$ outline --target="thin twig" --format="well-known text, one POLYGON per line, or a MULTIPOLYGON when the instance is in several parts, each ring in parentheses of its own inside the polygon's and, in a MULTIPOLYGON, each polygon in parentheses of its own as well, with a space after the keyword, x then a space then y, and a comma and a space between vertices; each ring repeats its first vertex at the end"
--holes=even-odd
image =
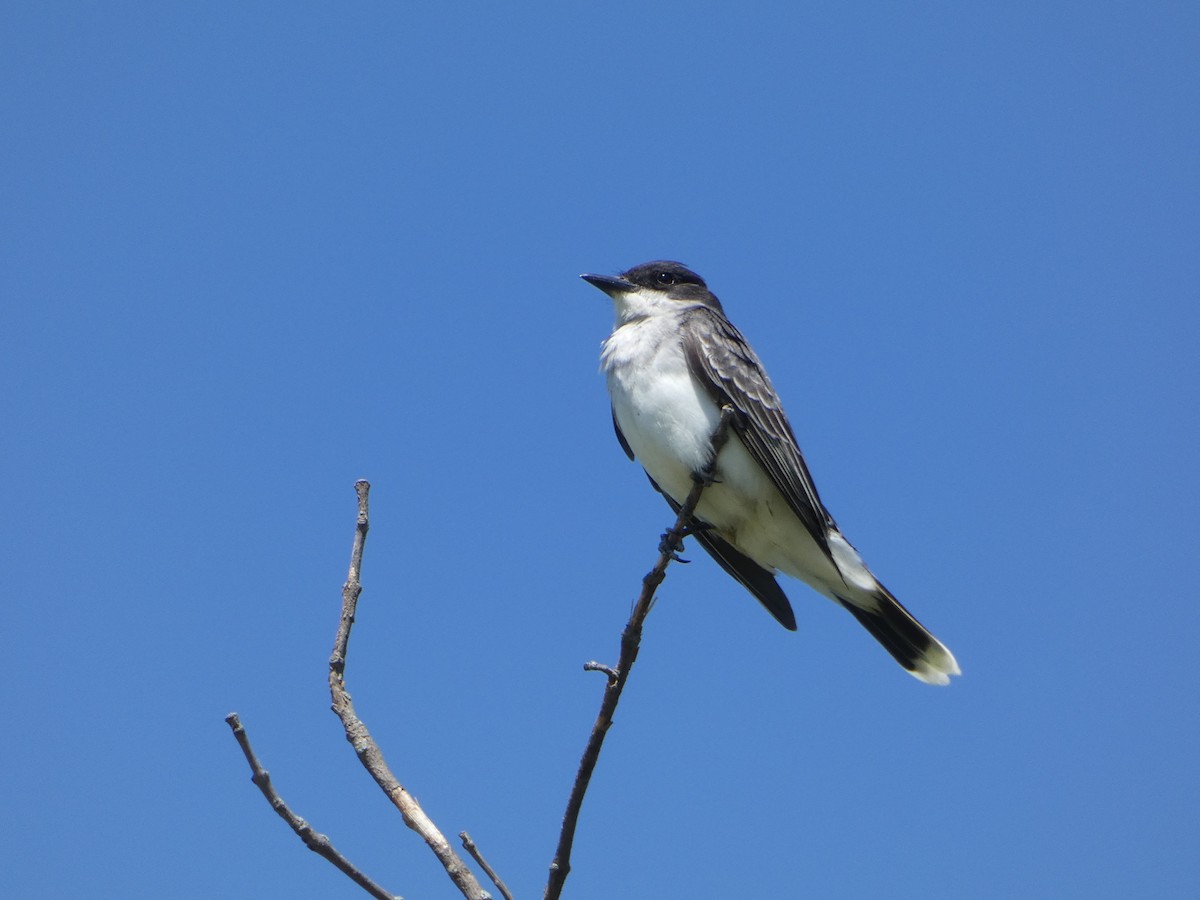
POLYGON ((585 662, 583 666, 584 671, 597 671, 606 674, 611 681, 617 679, 617 670, 607 665, 594 661, 585 662))
POLYGON ((360 479, 355 485, 358 498, 357 523, 347 581, 343 587, 341 616, 329 665, 329 681, 333 710, 341 719, 347 737, 361 762, 400 812, 406 825, 418 833, 432 850, 453 882, 468 900, 490 900, 490 894, 483 889, 469 868, 417 802, 399 782, 388 766, 380 749, 357 714, 345 685, 344 674, 349 636, 355 617, 357 601, 361 593, 360 574, 364 543, 369 526, 368 507, 369 483, 360 479))
POLYGON ((513 900, 513 896, 503 881, 491 867, 467 832, 463 831, 459 835, 464 847, 483 869, 489 878, 500 892, 504 900, 513 900))
POLYGON ((609 676, 598 715, 581 758, 576 778, 569 797, 558 844, 544 895, 544 900, 558 900, 570 870, 570 859, 575 831, 583 800, 626 681, 638 655, 643 625, 653 603, 655 591, 664 579, 667 567, 677 556, 703 490, 715 475, 717 458, 727 439, 734 414, 733 408, 727 405, 722 408, 721 416, 711 439, 712 452, 707 466, 696 478, 692 489, 679 511, 676 521, 664 537, 655 567, 643 578, 643 586, 621 638, 620 658, 615 671, 596 663, 586 663, 585 669, 603 671, 609 676))
POLYGON ((386 891, 346 859, 332 844, 326 835, 316 832, 306 821, 291 810, 275 790, 267 770, 262 766, 250 744, 248 736, 237 713, 231 713, 224 719, 229 725, 252 771, 252 781, 260 790, 270 805, 287 823, 309 849, 325 858, 373 896, 382 900, 403 900, 399 896, 386 891))

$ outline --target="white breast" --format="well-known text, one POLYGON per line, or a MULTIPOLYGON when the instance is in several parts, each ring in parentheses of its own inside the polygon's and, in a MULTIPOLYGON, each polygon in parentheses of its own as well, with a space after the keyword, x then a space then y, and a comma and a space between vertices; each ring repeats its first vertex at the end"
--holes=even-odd
MULTIPOLYGON (((623 323, 604 343, 601 360, 618 425, 635 456, 655 483, 677 502, 682 504, 693 486, 692 475, 707 465, 711 436, 721 416, 718 407, 690 373, 673 316, 652 316, 623 323)), ((736 435, 731 435, 718 460, 717 483, 705 490, 697 512, 698 517, 716 527, 725 539, 769 569, 781 569, 825 591, 818 583, 837 574, 773 484, 736 435)))
MULTIPOLYGON (((624 324, 605 343, 602 359, 617 422, 638 461, 657 484, 678 503, 683 503, 693 487, 692 473, 701 471, 708 463, 712 436, 721 415, 717 406, 691 374, 681 342, 670 318, 653 317, 624 324)), ((718 460, 717 482, 705 491, 697 514, 734 541, 752 520, 758 520, 768 499, 779 495, 736 436, 731 435, 718 460)), ((771 507, 787 509, 779 501, 771 507)))
POLYGON ((677 501, 685 499, 691 484, 691 472, 701 470, 708 461, 709 439, 719 419, 719 410, 692 379, 672 317, 650 317, 623 324, 605 341, 601 359, 617 422, 636 457, 653 479, 677 501))

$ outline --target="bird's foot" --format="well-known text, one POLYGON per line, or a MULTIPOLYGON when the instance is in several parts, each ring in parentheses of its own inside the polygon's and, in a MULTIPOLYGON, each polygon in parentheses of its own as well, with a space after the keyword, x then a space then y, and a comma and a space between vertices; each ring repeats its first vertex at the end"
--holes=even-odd
POLYGON ((686 529, 684 533, 678 534, 673 531, 666 532, 662 535, 658 549, 661 554, 668 555, 671 560, 686 564, 690 561, 681 557, 678 553, 683 550, 683 538, 686 534, 686 529))

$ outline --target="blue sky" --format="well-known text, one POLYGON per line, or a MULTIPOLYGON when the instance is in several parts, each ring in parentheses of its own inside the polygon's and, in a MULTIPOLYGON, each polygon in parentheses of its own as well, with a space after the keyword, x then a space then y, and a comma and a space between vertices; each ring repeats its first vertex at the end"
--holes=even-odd
POLYGON ((521 898, 540 896, 567 793, 603 684, 582 662, 615 662, 619 633, 670 512, 615 443, 596 355, 612 319, 606 299, 576 277, 667 256, 701 272, 772 372, 827 505, 876 572, 957 655, 965 675, 944 691, 908 679, 845 613, 791 581, 800 632, 788 634, 701 553, 670 571, 583 812, 567 897, 1177 897, 1197 891, 1198 804, 1197 398, 1200 260, 1200 12, 1194 4, 354 4, 45 3, 8 5, 0 17, 0 255, 3 259, 0 524, 8 718, 0 770, 9 896, 353 897, 358 889, 296 840, 260 799, 222 717, 237 709, 285 799, 387 888, 410 897, 454 896, 442 870, 360 769, 328 708, 325 673, 352 536, 355 478, 372 481, 372 522, 347 679, 357 705, 400 777, 447 834, 468 829, 521 898))

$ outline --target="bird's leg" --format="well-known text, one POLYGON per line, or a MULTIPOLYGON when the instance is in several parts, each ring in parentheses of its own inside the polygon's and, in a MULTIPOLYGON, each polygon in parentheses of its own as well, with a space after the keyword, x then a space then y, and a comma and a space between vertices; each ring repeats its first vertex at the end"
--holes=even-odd
MULTIPOLYGON (((693 513, 703 490, 720 481, 716 476, 718 454, 727 440, 729 424, 736 415, 733 406, 726 405, 722 408, 720 420, 712 440, 712 453, 704 468, 691 474, 694 486, 686 502, 678 507, 668 498, 671 505, 678 512, 686 512, 686 520, 662 535, 658 551, 672 560, 684 563, 690 562, 680 557, 679 553, 683 548, 683 539, 688 536, 698 534, 713 526, 696 518, 693 513)), ((658 487, 651 478, 651 483, 658 487)))

